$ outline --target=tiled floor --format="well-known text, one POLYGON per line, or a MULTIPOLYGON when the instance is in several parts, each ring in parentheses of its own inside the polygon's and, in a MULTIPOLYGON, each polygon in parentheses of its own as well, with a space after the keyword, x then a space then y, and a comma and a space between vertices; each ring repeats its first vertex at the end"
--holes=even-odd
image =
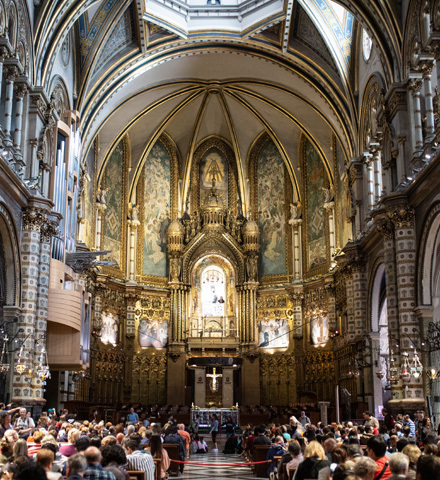
POLYGON ((173 477, 176 479, 187 480, 191 479, 204 480, 221 480, 240 479, 257 480, 262 477, 254 477, 252 469, 248 466, 226 466, 226 464, 238 464, 247 462, 243 457, 236 455, 226 455, 222 453, 224 445, 224 439, 220 438, 218 443, 219 453, 212 453, 212 444, 208 443, 210 449, 208 454, 192 454, 189 461, 207 464, 202 466, 186 464, 182 477, 173 477), (220 466, 210 466, 210 464, 220 464, 220 466))

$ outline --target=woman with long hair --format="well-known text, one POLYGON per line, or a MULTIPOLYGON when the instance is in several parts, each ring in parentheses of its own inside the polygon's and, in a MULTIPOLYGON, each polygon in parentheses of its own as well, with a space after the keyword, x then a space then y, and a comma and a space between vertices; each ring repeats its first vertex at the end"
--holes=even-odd
POLYGON ((306 447, 304 453, 304 461, 300 463, 297 469, 295 480, 314 479, 318 478, 319 471, 323 468, 330 466, 330 462, 328 461, 324 450, 320 443, 316 441, 311 441, 306 447))
POLYGON ((4 434, 5 434, 6 430, 12 430, 13 428, 12 424, 11 423, 11 415, 7 412, 1 415, 0 426, 0 439, 3 438, 4 434))
POLYGON ((161 465, 161 479, 163 480, 167 478, 167 470, 169 469, 170 463, 169 457, 167 451, 163 448, 161 438, 159 435, 152 435, 150 438, 150 452, 153 457, 161 460, 160 467, 161 465))

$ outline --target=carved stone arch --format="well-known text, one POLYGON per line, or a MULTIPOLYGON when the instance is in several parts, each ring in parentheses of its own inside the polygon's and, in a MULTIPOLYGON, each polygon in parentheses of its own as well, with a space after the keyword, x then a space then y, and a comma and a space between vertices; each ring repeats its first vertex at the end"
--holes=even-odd
POLYGON ((221 151, 224 155, 228 162, 228 208, 232 210, 234 216, 237 216, 237 200, 243 196, 238 193, 237 185, 238 173, 236 159, 232 148, 226 140, 220 137, 214 135, 205 139, 199 144, 194 153, 191 171, 191 185, 190 189, 191 207, 191 212, 201 208, 200 189, 200 162, 208 151, 215 148, 221 151))
POLYGON ((51 105, 57 113, 60 119, 63 113, 68 110, 71 110, 70 101, 69 97, 68 90, 64 81, 59 75, 53 77, 51 83, 50 92, 50 97, 51 105))
POLYGON ((422 31, 421 22, 424 18, 421 14, 424 0, 413 0, 409 5, 404 32, 403 47, 403 76, 406 76, 409 71, 416 66, 416 63, 418 55, 422 46, 422 31))
POLYGON ((6 7, 4 1, 5 0, 0 0, 0 36, 4 36, 5 35, 6 27, 6 7))
POLYGON ((18 31, 18 15, 17 6, 15 2, 11 1, 9 7, 7 24, 8 26, 8 35, 9 41, 14 51, 17 45, 18 31))
POLYGON ((194 266, 198 260, 207 255, 217 255, 225 257, 236 271, 237 285, 242 284, 245 279, 245 258, 233 239, 227 234, 219 236, 213 232, 201 236, 197 236, 190 245, 183 258, 183 282, 190 285, 190 275, 194 266))
POLYGON ((424 226, 419 249, 421 253, 421 259, 418 268, 417 282, 418 304, 430 306, 432 302, 433 293, 436 279, 439 275, 440 263, 440 200, 436 201, 427 215, 423 224, 424 226))
POLYGON ((368 150, 372 141, 375 140, 377 141, 380 133, 377 116, 380 109, 383 108, 384 100, 384 94, 385 82, 379 74, 374 74, 369 79, 365 87, 362 98, 359 136, 360 142, 360 151, 363 152, 368 150))
POLYGON ((16 227, 12 217, 4 203, 0 202, 0 234, 5 263, 4 267, 5 279, 5 305, 12 305, 21 306, 21 301, 20 290, 19 286, 21 282, 21 271, 19 241, 16 227))
POLYGON ((440 0, 436 0, 432 2, 431 13, 431 22, 432 28, 435 32, 439 32, 440 30, 440 0))

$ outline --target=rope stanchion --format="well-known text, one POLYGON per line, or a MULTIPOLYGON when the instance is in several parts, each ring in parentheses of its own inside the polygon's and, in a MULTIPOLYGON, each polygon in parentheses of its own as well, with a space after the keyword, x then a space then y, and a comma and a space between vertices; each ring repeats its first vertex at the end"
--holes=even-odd
POLYGON ((271 460, 268 460, 256 462, 236 463, 223 463, 219 464, 211 463, 205 463, 197 462, 183 461, 172 459, 170 459, 170 462, 174 462, 174 463, 191 465, 202 466, 210 466, 208 467, 216 466, 220 467, 231 466, 248 466, 260 464, 271 463, 271 460))

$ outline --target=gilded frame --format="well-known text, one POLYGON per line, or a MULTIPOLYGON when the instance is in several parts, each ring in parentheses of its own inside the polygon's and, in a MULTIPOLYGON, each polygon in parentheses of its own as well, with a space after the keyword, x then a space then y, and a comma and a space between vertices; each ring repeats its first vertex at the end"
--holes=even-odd
MULTIPOLYGON (((284 163, 284 186, 285 206, 284 211, 285 215, 286 265, 286 274, 260 276, 259 281, 261 285, 272 285, 288 283, 292 282, 293 272, 292 238, 288 222, 289 216, 290 204, 293 198, 293 189, 288 171, 284 163)), ((248 163, 248 175, 250 182, 250 204, 251 212, 254 216, 258 211, 258 187, 257 164, 260 153, 263 147, 272 138, 264 131, 255 141, 251 148, 248 163)))
MULTIPOLYGON (((121 222, 121 263, 119 268, 108 266, 101 267, 103 273, 119 279, 126 279, 127 259, 127 214, 128 192, 128 174, 129 160, 131 157, 131 148, 128 134, 122 139, 123 147, 122 183, 121 222)), ((104 251, 104 240, 106 223, 104 214, 101 229, 101 243, 100 248, 104 251)), ((106 188, 104 170, 102 177, 101 184, 101 188, 106 188)), ((112 152, 110 152, 108 156, 110 156, 112 152)))
MULTIPOLYGON (((168 276, 164 277, 151 275, 145 275, 142 270, 143 268, 143 236, 139 233, 144 231, 144 226, 145 212, 144 208, 143 195, 145 184, 145 169, 146 167, 145 162, 142 168, 142 173, 136 186, 136 202, 140 207, 139 212, 139 216, 141 223, 137 231, 136 272, 136 277, 139 282, 145 285, 164 288, 168 287, 168 276)), ((177 147, 169 135, 162 133, 158 139, 166 149, 170 157, 170 164, 171 168, 170 181, 171 187, 170 198, 171 202, 170 209, 170 220, 172 221, 178 217, 178 191, 179 169, 180 162, 177 147)))
POLYGON ((200 211, 201 207, 200 200, 200 162, 206 153, 212 148, 216 148, 222 152, 228 163, 228 209, 232 210, 233 215, 237 216, 237 203, 238 199, 237 178, 237 166, 235 160, 235 156, 232 149, 225 140, 217 136, 211 136, 204 140, 197 148, 194 154, 191 170, 191 184, 190 188, 191 208, 191 212, 200 211))
MULTIPOLYGON (((303 275, 305 279, 309 279, 327 273, 330 265, 329 231, 329 225, 328 212, 325 213, 325 226, 324 230, 326 245, 326 263, 323 265, 313 269, 309 269, 308 253, 309 243, 307 235, 308 216, 307 213, 308 202, 307 193, 306 162, 306 143, 309 139, 302 133, 299 141, 300 157, 300 166, 302 181, 302 188, 303 206, 302 210, 303 214, 303 233, 302 237, 303 249, 303 275)), ((330 180, 326 176, 325 181, 326 188, 330 186, 330 180)), ((322 158, 320 152, 316 150, 324 166, 324 171, 326 171, 325 164, 322 158)))

